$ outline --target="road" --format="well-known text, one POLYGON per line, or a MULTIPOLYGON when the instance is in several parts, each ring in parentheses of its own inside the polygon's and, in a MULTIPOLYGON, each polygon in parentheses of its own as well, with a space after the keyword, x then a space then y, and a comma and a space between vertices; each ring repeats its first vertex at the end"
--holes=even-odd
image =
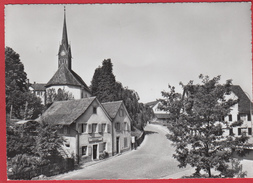
POLYGON ((179 178, 185 175, 189 175, 195 171, 191 168, 187 167, 182 169, 177 167, 178 163, 172 156, 174 152, 174 147, 171 146, 171 142, 164 136, 169 132, 165 127, 158 125, 154 125, 150 124, 145 127, 145 131, 149 134, 145 138, 142 144, 135 150, 130 151, 116 157, 111 158, 90 166, 84 167, 81 169, 77 170, 53 177, 51 179, 58 180, 75 180, 98 179, 157 179, 165 177, 168 178, 179 178))

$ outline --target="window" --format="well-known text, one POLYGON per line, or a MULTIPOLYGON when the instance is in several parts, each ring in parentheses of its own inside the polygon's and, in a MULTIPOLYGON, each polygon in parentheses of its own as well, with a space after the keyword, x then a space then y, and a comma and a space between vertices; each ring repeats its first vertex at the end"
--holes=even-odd
POLYGON ((129 128, 127 122, 124 122, 124 131, 129 131, 129 128))
POLYGON ((92 124, 92 133, 95 133, 96 132, 97 124, 92 124))
POLYGON ((115 127, 116 131, 120 131, 120 123, 118 121, 116 124, 115 122, 115 127))
POLYGON ((240 119, 240 115, 238 113, 237 118, 238 122, 240 119))
POLYGON ((87 124, 85 123, 83 124, 81 124, 81 131, 79 132, 84 133, 85 133, 87 128, 87 124))
POLYGON ((248 135, 252 135, 252 128, 248 128, 248 135))
POLYGON ((233 128, 230 128, 229 131, 229 135, 233 135, 233 128))
POLYGON ((229 121, 232 121, 232 115, 229 115, 229 121))
POLYGON ((238 128, 238 135, 241 135, 241 128, 238 128))
POLYGON ((119 111, 119 116, 123 117, 124 115, 124 111, 125 110, 121 109, 119 111))
POLYGON ((124 140, 124 146, 125 148, 128 147, 127 141, 127 137, 125 137, 124 140))
POLYGON ((102 133, 104 133, 105 132, 106 124, 102 124, 102 133))
POLYGON ((87 153, 87 146, 82 146, 82 155, 86 155, 87 153))
POLYGON ((97 108, 95 107, 93 107, 93 114, 97 114, 97 108))
POLYGON ((222 121, 225 121, 225 118, 226 117, 222 116, 222 121))

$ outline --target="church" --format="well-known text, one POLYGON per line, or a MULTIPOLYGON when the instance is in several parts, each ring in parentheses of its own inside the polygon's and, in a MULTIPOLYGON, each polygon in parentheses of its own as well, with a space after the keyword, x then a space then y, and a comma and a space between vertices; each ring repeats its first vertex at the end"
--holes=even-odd
POLYGON ((64 7, 64 13, 63 28, 61 44, 60 43, 58 54, 58 69, 49 81, 45 84, 39 83, 35 83, 31 85, 30 90, 33 91, 36 96, 41 98, 42 103, 45 104, 47 103, 47 93, 48 91, 53 89, 57 93, 64 92, 62 91, 67 92, 72 95, 74 99, 78 99, 90 97, 91 93, 89 88, 79 75, 72 70, 72 58, 71 47, 68 42, 67 28, 66 21, 66 11, 64 7))

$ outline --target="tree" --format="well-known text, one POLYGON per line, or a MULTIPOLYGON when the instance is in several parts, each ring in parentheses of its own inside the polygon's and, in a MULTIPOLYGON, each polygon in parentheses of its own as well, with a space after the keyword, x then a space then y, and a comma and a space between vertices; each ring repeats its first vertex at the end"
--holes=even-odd
POLYGON ((44 108, 43 107, 39 98, 38 98, 29 91, 29 83, 28 81, 26 72, 24 70, 24 66, 20 60, 19 55, 12 48, 6 47, 5 50, 5 75, 6 97, 6 113, 12 115, 9 117, 13 117, 21 119, 34 119, 38 117, 42 112, 44 108))
POLYGON ((220 76, 215 77, 211 79, 207 76, 200 75, 199 77, 202 81, 202 84, 193 84, 192 80, 186 85, 181 84, 183 90, 183 94, 177 93, 174 87, 169 86, 170 92, 162 92, 163 99, 160 99, 161 102, 160 109, 168 111, 170 115, 170 122, 168 127, 170 131, 168 139, 172 141, 176 148, 176 153, 172 156, 179 161, 179 167, 184 167, 188 164, 196 168, 196 175, 202 170, 208 173, 208 177, 212 177, 212 169, 215 169, 221 172, 221 175, 228 175, 225 173, 228 169, 227 163, 232 160, 232 153, 235 147, 242 147, 239 152, 243 155, 243 148, 246 144, 247 140, 246 136, 237 137, 233 136, 223 136, 223 128, 230 128, 232 125, 241 124, 237 123, 229 124, 222 120, 224 116, 228 116, 232 107, 238 102, 237 100, 229 99, 231 80, 229 80, 223 85, 219 84, 220 76))
POLYGON ((103 61, 102 66, 103 67, 98 67, 95 71, 92 79, 90 88, 93 96, 96 96, 100 102, 107 102, 123 100, 124 103, 129 114, 133 121, 133 122, 134 123, 130 125, 137 127, 137 128, 142 129, 145 124, 147 119, 150 115, 147 113, 151 112, 149 109, 149 111, 145 109, 144 105, 143 105, 138 102, 139 98, 134 90, 128 89, 127 87, 123 87, 122 83, 116 81, 115 77, 113 73, 113 65, 110 59, 108 59, 103 61))
POLYGON ((39 133, 38 134, 36 140, 36 155, 41 158, 42 161, 41 164, 47 164, 51 162, 55 162, 55 160, 62 158, 60 152, 59 154, 59 149, 63 143, 64 140, 63 139, 58 133, 59 127, 55 125, 50 124, 43 121, 42 121, 38 128, 39 133))
POLYGON ((5 78, 6 98, 6 112, 9 113, 11 109, 11 105, 12 107, 14 112, 17 116, 21 105, 24 105, 24 101, 20 100, 14 101, 17 99, 21 98, 21 97, 23 93, 28 91, 28 88, 27 75, 24 70, 24 67, 22 63, 19 58, 20 57, 12 48, 6 47, 5 50, 5 78))
POLYGON ((57 162, 63 159, 59 151, 59 149, 63 143, 63 139, 58 133, 58 127, 44 122, 39 123, 35 121, 30 121, 23 124, 16 125, 7 127, 7 151, 8 163, 11 163, 12 170, 15 175, 14 177, 18 177, 20 179, 28 179, 27 172, 35 169, 39 167, 57 162))
POLYGON ((56 91, 54 88, 50 88, 52 89, 48 89, 46 93, 47 93, 46 96, 47 94, 47 99, 46 104, 47 102, 47 107, 48 107, 55 101, 59 101, 72 100, 74 99, 74 95, 73 97, 72 93, 69 92, 64 90, 65 89, 58 89, 57 94, 56 91))
POLYGON ((102 61, 102 67, 99 67, 95 70, 93 78, 91 82, 91 89, 92 95, 97 97, 99 101, 104 102, 115 101, 115 100, 117 96, 117 91, 115 90, 116 84, 115 75, 114 77, 113 70, 113 64, 112 64, 110 59, 109 59, 102 61))

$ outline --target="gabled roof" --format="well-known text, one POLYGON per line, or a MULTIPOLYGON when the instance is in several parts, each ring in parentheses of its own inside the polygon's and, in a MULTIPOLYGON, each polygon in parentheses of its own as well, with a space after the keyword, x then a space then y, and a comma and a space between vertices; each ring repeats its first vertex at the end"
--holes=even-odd
POLYGON ((88 92, 90 92, 89 89, 85 83, 81 78, 81 77, 74 72, 75 71, 70 70, 63 64, 56 72, 50 80, 46 85, 46 87, 48 87, 54 85, 68 85, 84 87, 88 92))
POLYGON ((157 101, 154 101, 150 102, 144 104, 149 107, 154 107, 159 101, 155 100, 157 101))
POLYGON ((102 103, 102 105, 111 118, 113 119, 115 118, 120 107, 123 102, 124 101, 117 101, 113 102, 110 102, 102 103))
POLYGON ((45 85, 47 84, 41 83, 35 83, 30 86, 36 91, 45 91, 46 90, 45 85))
POLYGON ((77 100, 59 101, 54 102, 42 115, 38 120, 38 121, 42 121, 42 120, 49 123, 56 124, 69 125, 72 123, 86 111, 91 104, 96 98, 97 97, 92 97, 88 98, 85 98, 77 100))
POLYGON ((239 85, 232 85, 231 88, 232 92, 237 96, 239 100, 238 105, 238 109, 239 113, 250 113, 250 109, 252 108, 252 103, 248 97, 239 85))

